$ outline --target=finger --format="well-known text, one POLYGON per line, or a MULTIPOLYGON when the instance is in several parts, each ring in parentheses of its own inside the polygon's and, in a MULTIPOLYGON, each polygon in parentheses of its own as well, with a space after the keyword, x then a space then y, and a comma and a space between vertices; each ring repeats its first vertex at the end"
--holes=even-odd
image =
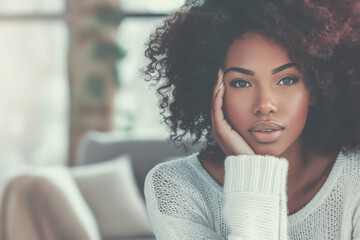
POLYGON ((219 89, 222 85, 222 69, 220 69, 218 78, 213 90, 212 98, 211 107, 211 114, 213 114, 213 106, 215 98, 219 90, 219 89))
POLYGON ((214 128, 214 124, 213 109, 214 99, 222 82, 222 69, 220 69, 218 78, 216 82, 213 90, 211 106, 211 115, 212 125, 212 129, 214 128))
POLYGON ((222 78, 223 73, 222 69, 220 69, 218 78, 215 85, 213 91, 212 98, 213 100, 220 86, 222 81, 223 81, 222 78))
POLYGON ((219 127, 219 123, 220 124, 225 120, 224 117, 223 108, 222 110, 223 104, 223 98, 225 91, 225 84, 223 84, 218 91, 215 97, 213 105, 213 115, 214 119, 215 127, 219 127))
POLYGON ((219 83, 217 85, 218 88, 216 90, 215 95, 213 99, 212 106, 211 114, 212 118, 212 126, 216 129, 217 125, 218 127, 219 120, 221 121, 224 117, 222 112, 223 96, 225 90, 225 86, 223 80, 223 73, 220 73, 219 79, 219 83))

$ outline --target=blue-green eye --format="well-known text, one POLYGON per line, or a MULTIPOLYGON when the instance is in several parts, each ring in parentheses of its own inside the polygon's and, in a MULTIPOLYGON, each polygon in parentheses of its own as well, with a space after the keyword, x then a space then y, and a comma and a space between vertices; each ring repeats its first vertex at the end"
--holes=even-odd
POLYGON ((230 86, 237 88, 243 88, 253 86, 250 83, 242 79, 236 79, 234 81, 233 79, 230 83, 230 86))
POLYGON ((278 84, 281 85, 292 85, 298 82, 299 78, 292 76, 285 76, 287 77, 283 77, 279 82, 279 83, 282 82, 284 83, 282 84, 278 84))

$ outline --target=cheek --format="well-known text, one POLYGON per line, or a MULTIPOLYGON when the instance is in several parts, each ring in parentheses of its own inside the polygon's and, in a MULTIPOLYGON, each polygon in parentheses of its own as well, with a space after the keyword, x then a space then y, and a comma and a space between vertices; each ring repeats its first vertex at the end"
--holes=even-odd
POLYGON ((291 126, 291 131, 295 133, 293 134, 299 135, 302 131, 305 125, 307 119, 309 102, 309 96, 307 92, 297 92, 299 93, 294 93, 290 99, 282 104, 282 106, 283 114, 281 114, 284 125, 285 123, 287 126, 291 126))
POLYGON ((223 107, 224 113, 226 119, 230 124, 232 126, 236 129, 240 129, 240 126, 246 126, 246 124, 249 120, 250 113, 251 115, 249 101, 247 101, 240 95, 235 94, 234 92, 230 92, 224 96, 224 103, 223 107))

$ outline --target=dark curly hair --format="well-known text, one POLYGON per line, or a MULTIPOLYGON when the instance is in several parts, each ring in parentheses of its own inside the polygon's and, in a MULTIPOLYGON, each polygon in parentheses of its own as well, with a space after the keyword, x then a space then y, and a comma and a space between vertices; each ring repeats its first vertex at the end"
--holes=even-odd
POLYGON ((179 11, 169 15, 162 25, 150 36, 145 53, 150 62, 144 70, 146 81, 152 81, 151 87, 159 85, 156 91, 160 97, 159 105, 164 121, 171 130, 170 141, 182 141, 186 133, 193 137, 192 144, 198 143, 205 136, 205 144, 198 157, 205 159, 223 159, 226 155, 211 137, 211 110, 212 93, 219 69, 222 67, 227 50, 234 41, 248 31, 257 32, 274 40, 288 50, 290 59, 300 63, 300 70, 304 77, 304 82, 316 99, 316 105, 309 107, 308 119, 301 135, 305 143, 325 153, 332 149, 344 148, 345 153, 360 150, 360 36, 359 5, 351 1, 305 0, 206 0, 202 2, 188 3, 179 11))

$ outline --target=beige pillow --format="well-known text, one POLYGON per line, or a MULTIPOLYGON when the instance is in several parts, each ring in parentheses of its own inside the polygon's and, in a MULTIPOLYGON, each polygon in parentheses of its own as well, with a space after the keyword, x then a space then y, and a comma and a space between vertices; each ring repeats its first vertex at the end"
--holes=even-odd
POLYGON ((30 167, 21 173, 15 176, 8 181, 5 187, 1 209, 1 215, 0 226, 3 238, 10 240, 23 239, 32 240, 43 239, 59 240, 63 239, 86 240, 99 240, 100 236, 95 219, 79 191, 72 177, 67 169, 63 167, 30 167))
POLYGON ((153 235, 152 229, 146 213, 145 203, 140 193, 134 177, 130 157, 127 155, 123 155, 115 159, 109 161, 88 165, 73 167, 71 171, 85 199, 92 211, 98 223, 100 233, 103 238, 120 237, 131 237, 153 235))

